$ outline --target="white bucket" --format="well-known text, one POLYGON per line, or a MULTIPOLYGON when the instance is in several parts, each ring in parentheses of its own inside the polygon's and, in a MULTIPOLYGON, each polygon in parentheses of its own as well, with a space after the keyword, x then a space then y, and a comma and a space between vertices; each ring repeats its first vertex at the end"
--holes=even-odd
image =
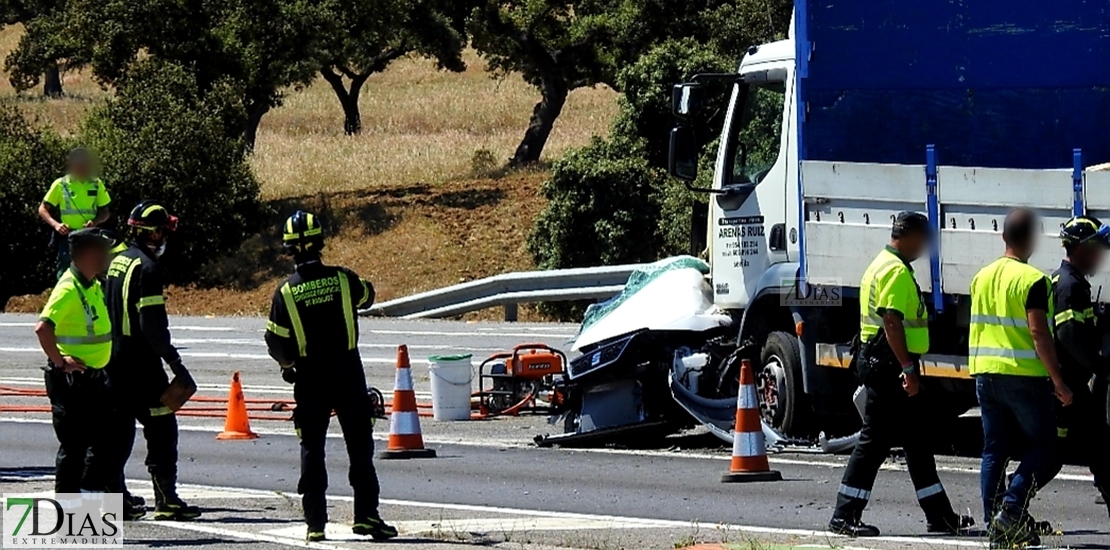
POLYGON ((472 354, 464 355, 438 356, 429 357, 429 365, 433 411, 433 418, 437 421, 469 420, 471 412, 472 376, 472 354))

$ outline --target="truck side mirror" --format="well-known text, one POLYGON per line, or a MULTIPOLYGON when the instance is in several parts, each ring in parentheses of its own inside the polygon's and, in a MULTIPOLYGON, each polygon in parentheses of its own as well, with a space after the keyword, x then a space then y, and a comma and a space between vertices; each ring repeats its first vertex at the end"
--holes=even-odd
POLYGON ((686 118, 692 116, 699 111, 703 103, 704 97, 704 85, 697 83, 682 83, 674 86, 672 90, 672 111, 675 117, 686 118))
POLYGON ((694 128, 687 126, 679 126, 672 129, 669 147, 669 173, 676 178, 687 181, 693 181, 697 178, 698 164, 698 155, 699 149, 694 128))

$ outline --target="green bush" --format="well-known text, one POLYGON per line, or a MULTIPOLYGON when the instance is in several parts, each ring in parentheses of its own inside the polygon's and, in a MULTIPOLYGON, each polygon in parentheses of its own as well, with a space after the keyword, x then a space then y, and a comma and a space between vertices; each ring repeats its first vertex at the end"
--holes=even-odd
MULTIPOLYGON (((654 47, 618 74, 619 85, 626 93, 619 99, 620 111, 612 132, 617 139, 639 142, 641 146, 636 150, 650 166, 664 171, 668 164, 670 131, 676 123, 671 111, 671 96, 673 85, 685 81, 697 73, 729 71, 731 63, 693 39, 670 39, 654 47)), ((659 235, 659 257, 698 252, 689 250, 692 209, 696 203, 706 201, 706 195, 689 191, 682 182, 669 178, 659 189, 660 216, 657 220, 659 235)), ((707 188, 711 182, 712 159, 715 154, 716 139, 724 120, 724 109, 705 109, 696 123, 708 143, 703 153, 710 162, 703 162, 697 185, 707 188)), ((711 105, 726 105, 728 88, 718 85, 708 99, 711 105)))
POLYGON ((0 106, 0 201, 4 210, 3 221, 0 226, 0 311, 10 297, 41 292, 52 285, 56 252, 49 244, 51 232, 38 217, 37 209, 50 183, 60 175, 65 159, 67 143, 51 131, 35 128, 24 119, 14 107, 0 106))
POLYGON ((595 137, 589 145, 572 151, 554 164, 551 177, 543 184, 541 192, 549 201, 547 208, 540 214, 528 238, 528 249, 541 269, 549 269, 645 262, 657 259, 661 241, 657 229, 660 210, 658 199, 665 177, 662 171, 649 166, 642 156, 628 150, 633 144, 615 141, 606 141, 595 137))
MULTIPOLYGON (((648 262, 658 259, 661 240, 657 225, 660 214, 660 192, 666 180, 664 172, 648 165, 635 144, 622 141, 608 141, 595 137, 589 145, 570 151, 554 164, 551 176, 540 189, 548 202, 547 207, 538 217, 528 237, 527 247, 540 269, 552 269, 648 262)), ((545 314, 562 319, 574 319, 584 309, 582 304, 550 304, 540 308, 545 314)))
POLYGON ((90 114, 81 131, 88 145, 99 152, 105 169, 104 178, 113 197, 118 226, 137 202, 146 198, 161 201, 180 218, 179 229, 167 248, 166 260, 172 282, 187 281, 204 263, 236 249, 254 231, 262 218, 258 184, 247 164, 245 147, 239 136, 247 118, 233 86, 219 83, 202 93, 196 88, 196 81, 185 68, 166 62, 147 60, 136 63, 120 82, 116 96, 90 114))
MULTIPOLYGON (((643 141, 643 150, 649 163, 655 167, 667 169, 670 133, 675 123, 671 108, 672 89, 674 85, 686 81, 696 73, 727 72, 733 63, 717 55, 692 39, 671 39, 653 48, 618 74, 618 84, 625 94, 619 99, 620 112, 614 124, 613 135, 622 139, 643 141)), ((713 140, 719 135, 724 119, 728 88, 724 86, 714 86, 711 91, 717 92, 707 98, 707 105, 720 105, 720 109, 706 108, 695 124, 704 131, 705 141, 713 140)))

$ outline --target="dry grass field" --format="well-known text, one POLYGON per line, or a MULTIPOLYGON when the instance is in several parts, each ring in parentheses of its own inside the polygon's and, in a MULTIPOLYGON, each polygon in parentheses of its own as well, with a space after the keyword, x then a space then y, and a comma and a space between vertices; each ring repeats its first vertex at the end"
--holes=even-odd
MULTIPOLYGON (((507 271, 532 268, 531 259, 524 249, 525 235, 544 203, 537 190, 546 175, 543 170, 494 176, 478 158, 508 159, 522 135, 538 93, 519 78, 491 79, 481 60, 472 52, 465 56, 469 69, 461 74, 436 71, 432 63, 419 59, 402 59, 366 83, 361 99, 364 133, 353 138, 342 134, 342 110, 328 85, 320 80, 302 91, 290 91, 284 106, 268 114, 262 123, 252 165, 262 185, 262 199, 285 212, 297 205, 322 212, 333 223, 325 260, 348 265, 375 283, 382 300, 507 271)), ((289 266, 274 257, 276 241, 263 235, 249 240, 238 253, 210 266, 211 277, 199 284, 167 291, 172 312, 193 314, 257 314, 267 308, 274 283, 289 266)), ((76 131, 85 111, 109 95, 84 73, 65 74, 66 99, 45 101, 32 94, 16 95, 4 76, 0 81, 0 101, 13 102, 41 124, 51 126, 64 134, 76 131)), ((616 111, 615 93, 605 88, 574 90, 544 152, 547 159, 557 158, 565 149, 586 143, 592 135, 605 133, 616 111)), ((18 29, 0 30, 0 58, 18 41, 18 29)), ((9 303, 9 310, 34 310, 42 299, 28 296, 9 303)), ((522 308, 522 316, 531 316, 531 308, 522 308)), ((496 317, 498 311, 478 315, 496 317)))

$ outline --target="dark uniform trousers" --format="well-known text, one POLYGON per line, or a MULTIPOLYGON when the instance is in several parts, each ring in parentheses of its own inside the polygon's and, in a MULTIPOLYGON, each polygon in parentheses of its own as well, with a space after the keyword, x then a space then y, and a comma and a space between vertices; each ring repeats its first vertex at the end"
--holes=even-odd
MULTIPOLYGON (((910 398, 901 386, 899 379, 891 377, 884 382, 867 384, 864 389, 866 399, 863 422, 859 440, 852 453, 843 476, 833 517, 840 519, 859 519, 870 498, 874 483, 881 466, 888 457, 893 446, 900 444, 904 449, 906 462, 919 502, 929 522, 939 523, 950 519, 955 514, 937 473, 935 458, 929 446, 931 439, 922 394, 910 398)), ((901 372, 897 365, 888 367, 895 372, 901 372)))
POLYGON ((356 363, 346 358, 329 365, 305 357, 297 363, 297 380, 293 389, 296 405, 293 416, 301 447, 301 475, 297 491, 302 494, 306 523, 310 529, 322 531, 327 522, 326 495, 328 479, 325 461, 325 444, 331 414, 334 409, 341 426, 350 463, 348 479, 354 493, 354 513, 356 521, 377 516, 380 488, 373 462, 374 443, 372 437, 373 430, 372 407, 361 362, 356 363))
POLYGON ((1058 433, 1063 439, 1065 456, 1081 460, 1087 464, 1094 478, 1095 484, 1110 509, 1110 449, 1107 445, 1110 441, 1110 426, 1106 421, 1105 401, 1096 397, 1092 392, 1084 380, 1068 380, 1065 374, 1066 383, 1073 394, 1073 404, 1065 407, 1057 401, 1058 421, 1058 433))
POLYGON ((112 464, 111 440, 104 431, 104 418, 110 414, 109 376, 101 370, 88 369, 84 372, 67 374, 53 367, 45 375, 45 385, 51 405, 53 426, 60 444, 56 458, 55 491, 59 493, 77 493, 82 491, 103 492, 112 464))
MULTIPOLYGON (((176 483, 178 454, 178 427, 176 416, 162 405, 159 398, 169 383, 160 361, 132 370, 135 365, 127 364, 127 357, 119 357, 108 367, 117 383, 114 387, 113 395, 116 406, 115 424, 116 444, 116 456, 115 471, 117 476, 123 476, 123 470, 133 450, 136 433, 136 421, 143 426, 143 433, 147 448, 146 466, 154 486, 156 504, 165 503, 166 497, 177 498, 174 494, 166 495, 162 487, 172 490, 176 483), (127 368, 127 373, 118 372, 127 368)), ((122 477, 109 487, 113 492, 122 491, 123 483, 122 477)))

